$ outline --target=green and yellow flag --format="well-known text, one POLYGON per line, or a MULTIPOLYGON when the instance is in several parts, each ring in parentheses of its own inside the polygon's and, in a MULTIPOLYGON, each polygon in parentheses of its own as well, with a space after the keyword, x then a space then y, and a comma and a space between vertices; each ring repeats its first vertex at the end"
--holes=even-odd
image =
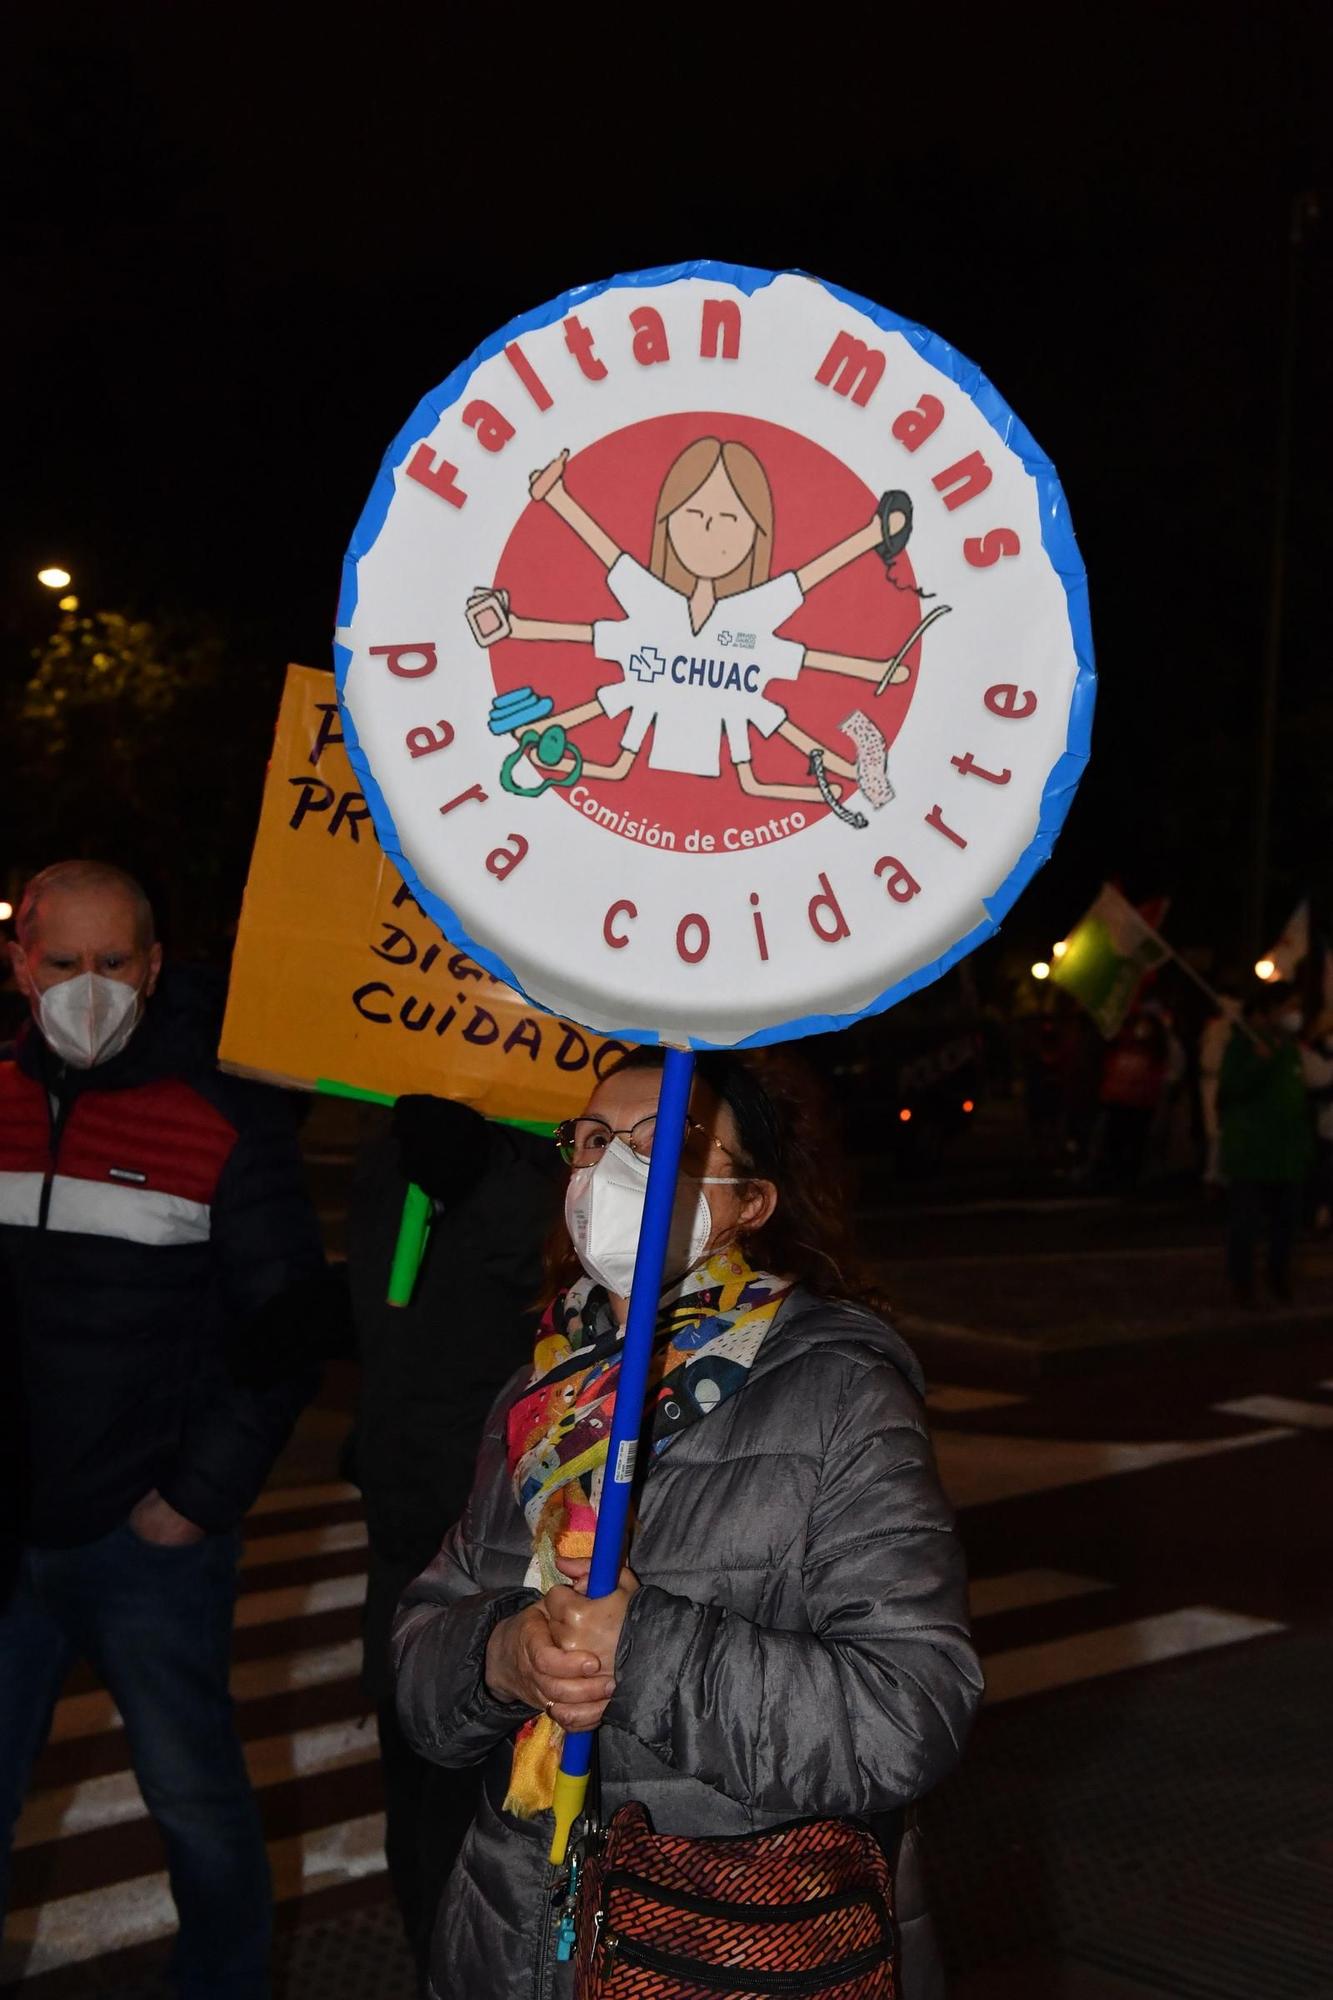
POLYGON ((1052 965, 1051 978, 1085 1007, 1105 1038, 1111 1040, 1119 1032, 1144 976, 1171 956, 1171 950, 1120 892, 1108 883, 1067 937, 1065 951, 1052 965))

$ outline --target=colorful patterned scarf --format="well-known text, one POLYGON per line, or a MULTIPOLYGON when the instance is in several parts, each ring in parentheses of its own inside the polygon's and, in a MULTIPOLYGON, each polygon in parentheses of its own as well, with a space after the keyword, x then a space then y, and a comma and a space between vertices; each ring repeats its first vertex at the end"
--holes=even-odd
MULTIPOLYGON (((516 1498, 532 1532, 533 1556, 525 1582, 544 1593, 562 1579, 555 1560, 590 1557, 620 1365, 622 1330, 614 1325, 604 1293, 583 1277, 556 1299, 543 1318, 534 1355, 534 1380, 508 1414, 508 1460, 516 1498)), ((662 1298, 653 1350, 643 1435, 655 1459, 681 1434, 739 1390, 791 1282, 752 1269, 737 1245, 715 1252, 662 1298)), ((564 1731, 543 1714, 526 1723, 518 1734, 506 1808, 527 1819, 551 1804, 564 1731)))

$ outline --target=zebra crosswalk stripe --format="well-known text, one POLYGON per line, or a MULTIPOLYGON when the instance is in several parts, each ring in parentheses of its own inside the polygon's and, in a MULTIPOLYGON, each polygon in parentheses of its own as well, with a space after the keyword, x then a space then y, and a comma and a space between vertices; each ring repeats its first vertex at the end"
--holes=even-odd
POLYGON ((334 1524, 320 1529, 278 1534, 266 1534, 246 1541, 242 1554, 241 1565, 243 1572, 262 1566, 307 1559, 311 1557, 364 1549, 367 1545, 367 1533, 364 1521, 354 1520, 334 1524))
MULTIPOLYGON (((24 1809, 15 1837, 16 1849, 78 1834, 85 1834, 146 1817, 147 1810, 132 1772, 127 1769, 65 1787, 37 1792, 24 1809)), ((291 1732, 246 1743, 244 1750, 251 1781, 257 1790, 374 1760, 378 1753, 377 1733, 370 1717, 291 1732)))
POLYGON ((1195 1606, 1045 1643, 1010 1649, 984 1658, 988 1703, 992 1705, 1024 1696, 1284 1630, 1280 1623, 1204 1606, 1195 1606))
POLYGON ((265 1591, 243 1593, 237 1600, 235 1621, 236 1629, 247 1629, 267 1623, 281 1623, 360 1605, 364 1600, 366 1583, 364 1571, 352 1575, 323 1579, 313 1583, 265 1591))
POLYGON ((1306 1401, 1285 1396, 1258 1394, 1218 1404, 1213 1407, 1221 1413, 1253 1418, 1265 1423, 1312 1429, 1333 1429, 1333 1405, 1306 1401))
POLYGON ((1111 1586, 1102 1580, 1049 1569, 1031 1569, 993 1577, 972 1579, 969 1590, 971 1617, 976 1620, 1014 1610, 1034 1608, 1106 1590, 1111 1586))
MULTIPOLYGON (((278 1901, 366 1879, 385 1870, 374 1729, 360 1685, 361 1645, 344 1621, 322 1643, 292 1644, 305 1631, 315 1640, 322 1619, 344 1619, 364 1600, 366 1531, 351 1486, 334 1483, 267 1490, 249 1518, 236 1620, 243 1642, 230 1678, 239 1731, 262 1808, 289 1787, 334 1773, 329 1807, 349 1817, 269 1842, 278 1901), (309 1694, 311 1712, 281 1734, 282 1698, 309 1694), (298 1580, 267 1584, 266 1573, 282 1566, 298 1580)), ((0 1979, 33 1976, 170 1934, 175 1918, 165 1874, 113 1876, 119 1834, 145 1817, 117 1712, 104 1690, 68 1694, 56 1706, 47 1781, 41 1767, 16 1835, 19 1905, 11 1911, 0 1979), (91 1857, 102 1887, 59 1889, 61 1843, 77 1839, 91 1857), (22 1880, 55 1884, 44 1903, 21 1906, 22 1880)), ((992 1704, 1282 1630, 1276 1622, 1201 1603, 1120 1620, 1111 1579, 1058 1568, 1028 1567, 973 1579, 972 1614, 979 1623, 992 1704), (1007 1644, 1029 1615, 1063 1635, 1032 1644, 1007 1644), (985 1652, 985 1620, 1004 1619, 1003 1648, 985 1652)), ((957 1504, 964 1508, 1277 1442, 1330 1422, 1328 1405, 1255 1396, 1219 1409, 1267 1427, 1202 1441, 1121 1445, 948 1431, 948 1417, 1009 1408, 1022 1398, 960 1387, 931 1396, 942 1472, 957 1504)))
POLYGON ((295 1512, 360 1501, 361 1496, 357 1488, 344 1482, 299 1487, 271 1486, 258 1496, 251 1508, 247 1519, 250 1523, 269 1514, 295 1512))
MULTIPOLYGON (((241 1703, 264 1697, 298 1691, 341 1680, 354 1680, 360 1671, 362 1655, 361 1641, 357 1639, 234 1664, 230 1682, 233 1699, 241 1703)), ((63 1697, 57 1704, 50 1741, 60 1743, 122 1727, 121 1719, 109 1694, 99 1689, 85 1694, 63 1697)))
MULTIPOLYGON (((165 1872, 117 1882, 113 1895, 102 1889, 79 1892, 11 1913, 0 1963, 0 1980, 31 1976, 157 1939, 174 1930, 175 1913, 165 1872)), ((276 1901, 281 1902, 385 1870, 383 1816, 373 1813, 343 1823, 268 1843, 276 1901)))

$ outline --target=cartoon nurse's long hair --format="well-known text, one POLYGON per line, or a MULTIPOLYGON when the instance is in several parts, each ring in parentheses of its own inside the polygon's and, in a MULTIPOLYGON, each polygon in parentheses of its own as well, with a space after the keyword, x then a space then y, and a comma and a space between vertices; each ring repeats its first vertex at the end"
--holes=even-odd
POLYGON ((668 535, 668 518, 700 489, 720 461, 730 482, 757 529, 752 552, 733 570, 714 582, 715 595, 720 599, 767 581, 770 574, 773 527, 773 503, 768 478, 758 458, 744 444, 707 437, 695 441, 678 456, 666 474, 657 500, 650 563, 651 574, 688 597, 698 581, 680 561, 668 535))

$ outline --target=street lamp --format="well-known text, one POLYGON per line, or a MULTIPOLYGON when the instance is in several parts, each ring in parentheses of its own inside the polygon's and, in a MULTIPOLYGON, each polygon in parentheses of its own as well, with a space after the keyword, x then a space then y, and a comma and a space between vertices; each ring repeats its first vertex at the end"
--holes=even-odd
POLYGON ((1255 963, 1254 972, 1257 978, 1266 983, 1272 982, 1278 975, 1279 968, 1273 959, 1265 957, 1255 963))
POLYGON ((1054 944, 1052 950, 1052 957, 1057 961, 1063 959, 1069 948, 1067 940, 1061 940, 1054 944))
POLYGON ((65 569, 57 565, 52 565, 43 568, 37 572, 37 581, 50 590, 66 590, 72 581, 71 574, 65 569))
POLYGON ((1038 981, 1043 981, 1050 977, 1051 965, 1044 961, 1037 961, 1030 968, 1032 977, 1038 981))
POLYGON ((14 913, 12 904, 7 900, 0 900, 0 922, 4 922, 8 921, 12 918, 14 913))

